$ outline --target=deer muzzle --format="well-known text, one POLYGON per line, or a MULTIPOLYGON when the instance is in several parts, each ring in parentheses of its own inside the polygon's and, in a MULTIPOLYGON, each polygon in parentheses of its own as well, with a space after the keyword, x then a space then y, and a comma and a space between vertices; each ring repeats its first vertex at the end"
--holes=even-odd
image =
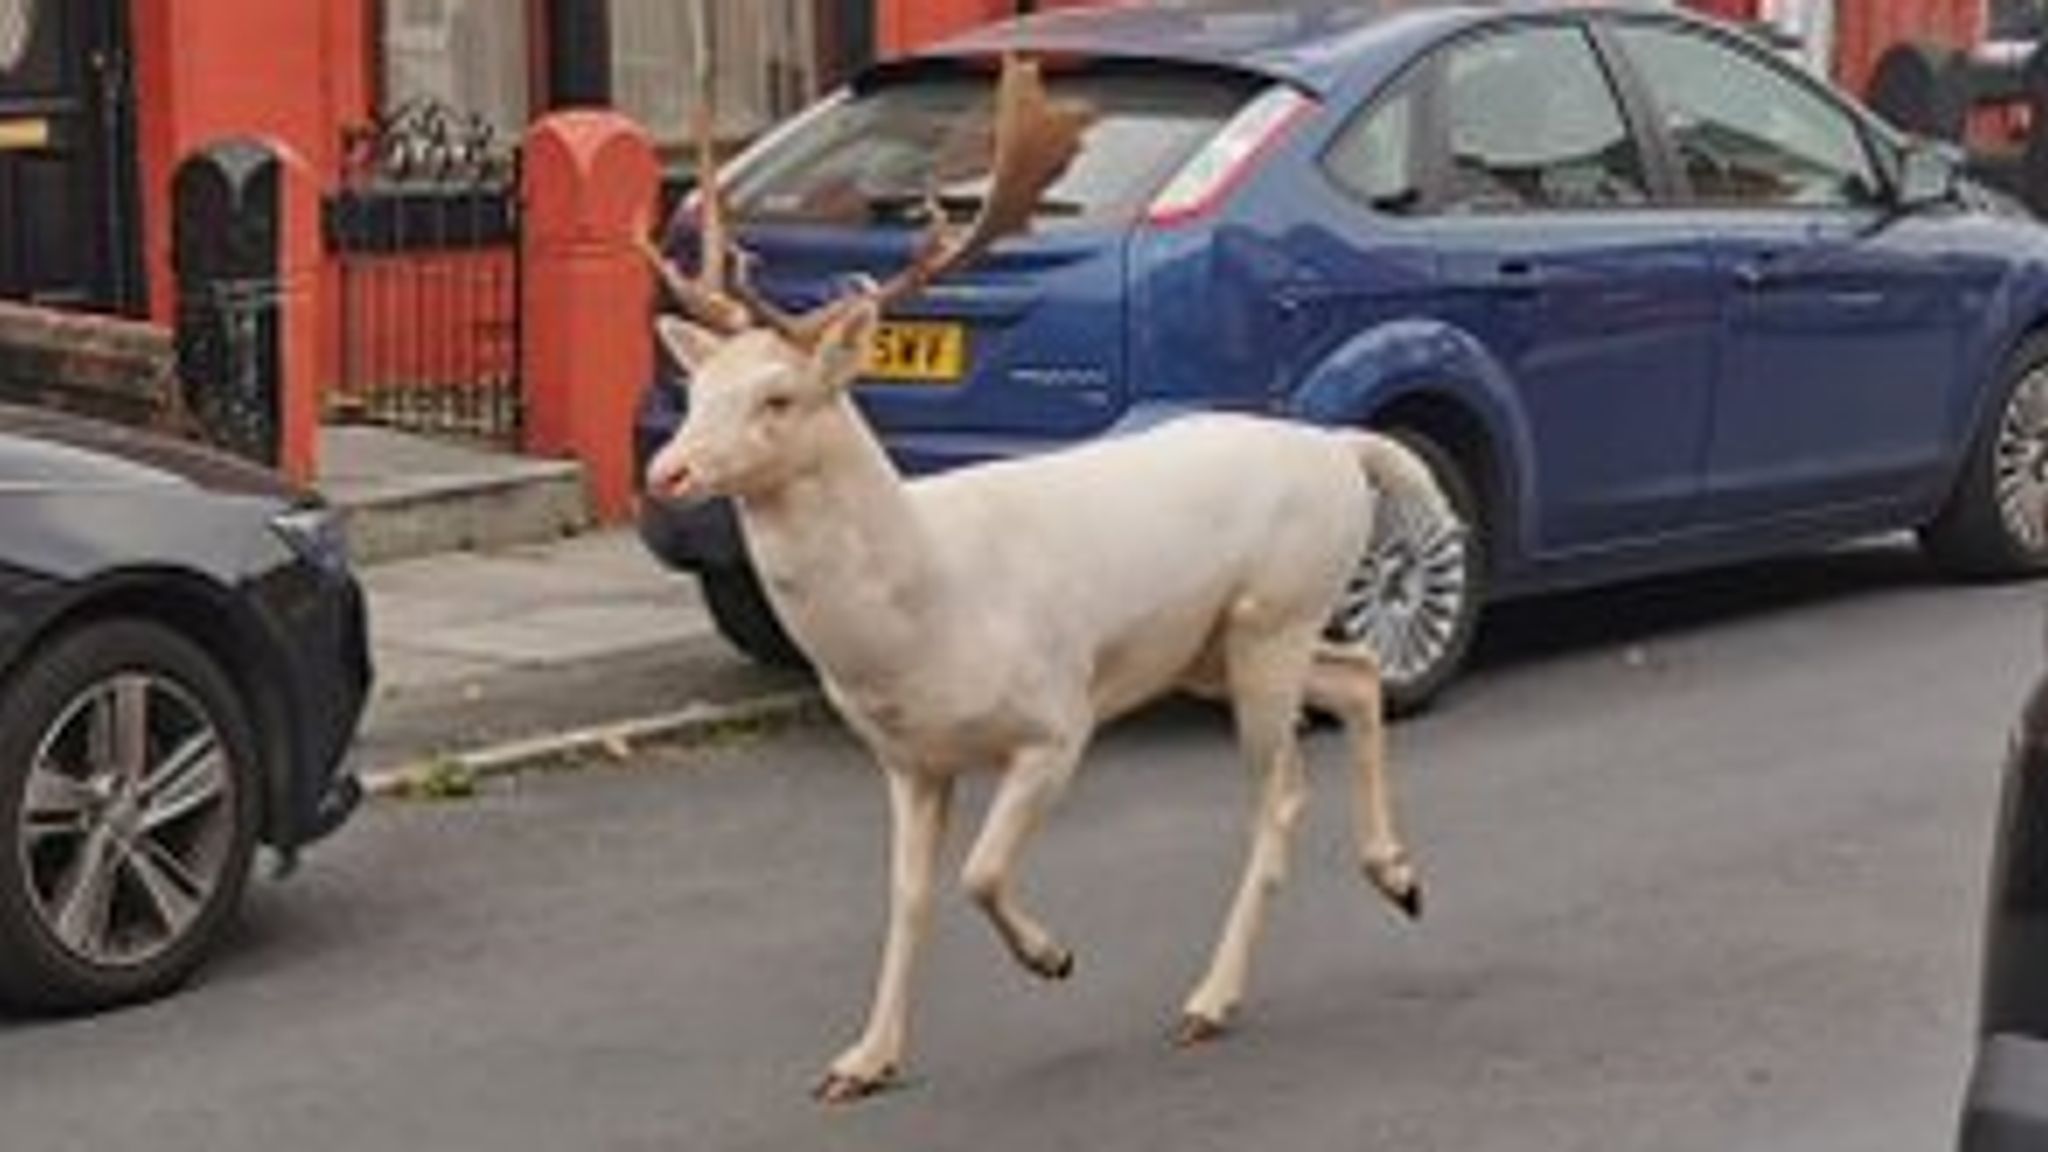
POLYGON ((645 480, 648 492, 653 495, 673 499, 684 499, 694 496, 692 471, 682 452, 672 443, 660 451, 648 464, 645 480))

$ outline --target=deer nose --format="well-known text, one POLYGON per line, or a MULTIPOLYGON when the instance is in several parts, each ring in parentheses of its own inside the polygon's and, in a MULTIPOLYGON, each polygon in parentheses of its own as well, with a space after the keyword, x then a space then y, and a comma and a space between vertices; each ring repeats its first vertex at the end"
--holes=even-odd
POLYGON ((678 452, 663 451, 649 464, 646 478, 647 488, 654 495, 675 498, 688 496, 691 485, 691 470, 678 452))

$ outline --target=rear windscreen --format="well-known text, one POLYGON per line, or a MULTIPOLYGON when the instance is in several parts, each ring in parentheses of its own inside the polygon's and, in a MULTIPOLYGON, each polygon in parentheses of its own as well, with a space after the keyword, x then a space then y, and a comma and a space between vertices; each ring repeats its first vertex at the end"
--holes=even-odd
MULTIPOLYGON (((742 164, 733 189, 733 207, 742 220, 851 226, 910 225, 920 222, 925 195, 935 191, 950 216, 970 217, 987 188, 992 148, 994 73, 945 71, 896 76, 825 106, 789 135, 742 164)), ((1122 225, 1135 217, 1158 187, 1256 93, 1258 83, 1224 74, 1145 71, 1085 71, 1048 77, 1053 99, 1082 101, 1094 112, 1076 161, 1040 202, 1037 220, 1042 228, 1122 225)))

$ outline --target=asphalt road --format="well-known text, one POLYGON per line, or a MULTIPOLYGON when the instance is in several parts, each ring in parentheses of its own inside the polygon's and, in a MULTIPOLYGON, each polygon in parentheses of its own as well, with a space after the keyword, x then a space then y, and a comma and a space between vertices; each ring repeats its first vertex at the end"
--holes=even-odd
POLYGON ((1239 1033, 1207 1051, 1175 1052, 1164 1043, 1175 1009, 1208 952, 1241 857, 1245 789, 1219 716, 1193 707, 1166 708, 1110 735, 1026 865, 1034 900, 1080 954, 1076 980, 1051 988, 1023 977, 961 900, 944 902, 919 1005, 909 1085, 854 1111, 823 1111, 804 1097, 810 1078, 859 1024, 879 938, 883 856, 882 792, 855 748, 818 731, 501 788, 469 804, 375 808, 287 886, 259 885, 238 944, 205 982, 174 1001, 94 1021, 0 1026, 0 1146, 12 1152, 326 1149, 459 1150, 1115 1149, 1230 1150, 1925 1150, 1948 1145, 1969 1049, 1980 897, 2003 733, 2040 658, 2041 588, 1949 588, 1929 581, 1909 552, 1879 550, 1545 603, 1498 620, 1477 673, 1440 713, 1397 729, 1394 758, 1408 825, 1430 881, 1430 921, 1411 929, 1386 912, 1352 869, 1336 737, 1313 737, 1316 792, 1239 1033))

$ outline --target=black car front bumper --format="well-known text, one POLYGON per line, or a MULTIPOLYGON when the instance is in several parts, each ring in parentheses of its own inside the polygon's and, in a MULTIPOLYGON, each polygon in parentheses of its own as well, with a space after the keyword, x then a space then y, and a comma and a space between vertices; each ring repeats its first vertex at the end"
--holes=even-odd
POLYGON ((1961 1147, 1967 1152, 2043 1152, 2048 1149, 2048 1042, 2003 1034, 1987 1039, 1979 1051, 1964 1118, 1961 1147))
POLYGON ((285 738, 279 750, 286 768, 273 779, 265 841, 286 852, 323 837, 340 827, 360 803, 363 790, 345 762, 366 705, 373 679, 364 595, 350 573, 301 562, 269 576, 256 593, 281 676, 278 701, 285 738))
POLYGON ((2048 676, 2038 682, 2008 756, 1992 872, 1985 942, 1979 1053, 1964 1113, 1960 1146, 1963 1152, 2048 1152, 2048 676))

